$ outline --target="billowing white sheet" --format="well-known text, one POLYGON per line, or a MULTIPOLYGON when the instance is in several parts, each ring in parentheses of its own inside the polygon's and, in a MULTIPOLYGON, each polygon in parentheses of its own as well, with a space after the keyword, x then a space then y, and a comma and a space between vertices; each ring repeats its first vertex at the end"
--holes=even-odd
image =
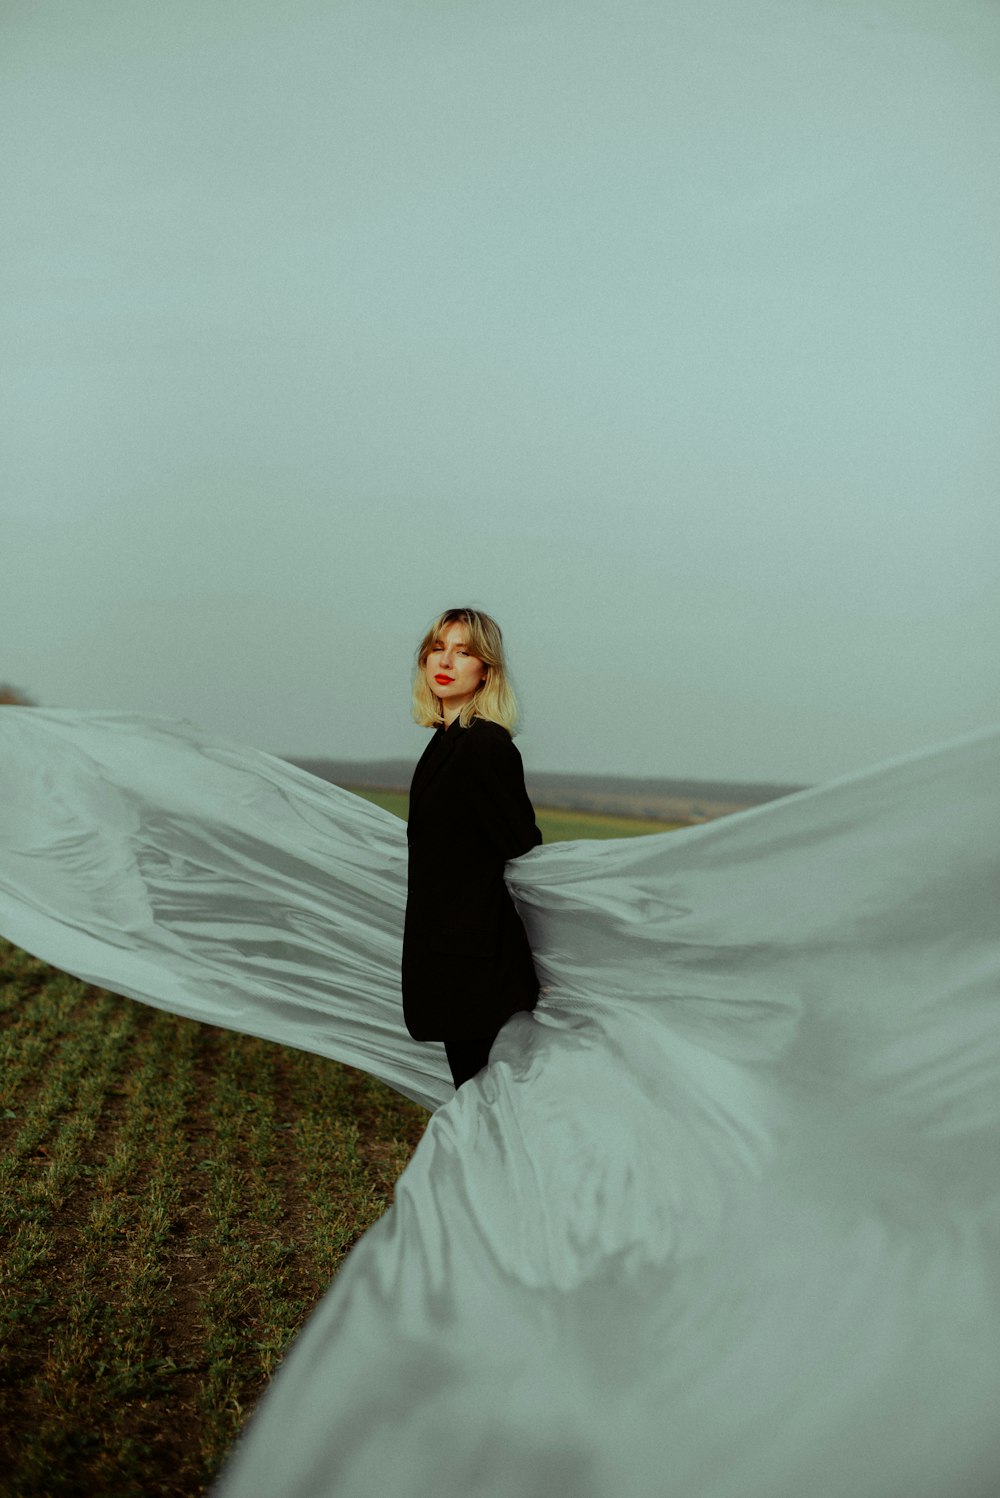
POLYGON ((698 829, 643 839, 544 846, 507 867, 548 991, 533 1016, 515 1016, 496 1041, 488 1071, 453 1095, 441 1048, 413 1043, 402 1028, 397 981, 405 879, 405 832, 398 820, 281 762, 177 724, 120 716, 6 708, 0 714, 0 932, 54 964, 148 1003, 346 1059, 437 1109, 385 1216, 356 1248, 286 1360, 222 1478, 217 1498, 563 1498, 993 1498, 1000 1489, 1000 936, 1000 733, 986 733, 698 829))

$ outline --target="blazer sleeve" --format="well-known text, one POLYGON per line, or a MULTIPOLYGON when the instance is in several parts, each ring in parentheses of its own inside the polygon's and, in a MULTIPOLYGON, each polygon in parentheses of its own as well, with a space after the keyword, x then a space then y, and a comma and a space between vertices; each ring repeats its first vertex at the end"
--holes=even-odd
POLYGON ((534 811, 526 791, 521 756, 506 730, 498 727, 495 731, 483 733, 476 747, 478 794, 476 798, 477 819, 480 829, 506 862, 528 851, 542 842, 542 835, 535 822, 534 811))

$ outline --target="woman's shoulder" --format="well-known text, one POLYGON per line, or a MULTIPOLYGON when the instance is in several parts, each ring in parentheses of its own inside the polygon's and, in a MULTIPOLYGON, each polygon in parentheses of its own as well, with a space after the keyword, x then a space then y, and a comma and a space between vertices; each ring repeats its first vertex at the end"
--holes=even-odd
POLYGON ((476 753, 507 757, 519 755, 509 730, 495 721, 475 716, 464 733, 464 737, 469 746, 475 746, 476 753))
POLYGON ((507 741, 512 742, 512 737, 508 729, 496 721, 482 717, 476 715, 469 724, 469 731, 474 731, 478 737, 492 738, 501 741, 507 741))

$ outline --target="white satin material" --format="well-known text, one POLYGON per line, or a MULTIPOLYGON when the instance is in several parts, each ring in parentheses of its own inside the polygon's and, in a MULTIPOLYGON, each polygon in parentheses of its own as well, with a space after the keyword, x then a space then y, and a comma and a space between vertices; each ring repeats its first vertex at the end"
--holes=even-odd
POLYGON ((405 881, 405 829, 388 815, 283 763, 176 723, 6 707, 0 714, 0 931, 61 968, 156 1005, 362 1065, 437 1111, 397 1187, 395 1206, 364 1236, 292 1349, 221 1479, 216 1498, 563 1498, 992 1498, 1000 1486, 1000 1038, 998 906, 1000 734, 989 732, 698 828, 649 838, 543 846, 507 867, 547 991, 534 1015, 516 1015, 498 1036, 487 1071, 453 1095, 440 1047, 411 1042, 402 1025, 397 984, 405 881))
POLYGON ((0 932, 70 974, 169 1011, 323 1054, 370 1071, 430 1109, 454 1093, 444 1049, 412 1041, 402 1023, 399 979, 407 852, 404 824, 384 810, 268 755, 204 734, 191 724, 120 714, 9 708, 0 719, 0 932))

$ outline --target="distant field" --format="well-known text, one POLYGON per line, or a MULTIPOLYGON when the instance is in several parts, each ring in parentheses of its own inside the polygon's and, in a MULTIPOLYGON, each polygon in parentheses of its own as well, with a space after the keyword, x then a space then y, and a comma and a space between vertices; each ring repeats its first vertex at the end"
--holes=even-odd
MULTIPOLYGON (((366 1074, 315 1056, 165 1014, 89 987, 0 940, 0 1493, 3 1498, 193 1498, 204 1493, 263 1386, 350 1247, 390 1204, 395 1183, 422 1135, 427 1114, 366 1074)), ((590 813, 538 811, 545 838, 630 836, 664 825, 590 813)), ((406 796, 365 791, 370 800, 405 815, 406 796)))
MULTIPOLYGON (((534 804, 588 813, 608 814, 631 822, 652 819, 675 826, 700 823, 804 789, 801 785, 669 778, 639 778, 619 775, 543 772, 526 770, 527 788, 534 804)), ((291 758, 290 762, 339 786, 366 786, 378 791, 402 792, 411 779, 413 764, 406 760, 353 761, 291 758)))
MULTIPOLYGON (((675 829, 683 823, 662 820, 609 815, 597 812, 575 811, 536 807, 537 822, 546 843, 564 840, 628 837, 675 829)), ((408 795, 403 792, 351 787, 355 792, 405 820, 407 815, 408 795)))

